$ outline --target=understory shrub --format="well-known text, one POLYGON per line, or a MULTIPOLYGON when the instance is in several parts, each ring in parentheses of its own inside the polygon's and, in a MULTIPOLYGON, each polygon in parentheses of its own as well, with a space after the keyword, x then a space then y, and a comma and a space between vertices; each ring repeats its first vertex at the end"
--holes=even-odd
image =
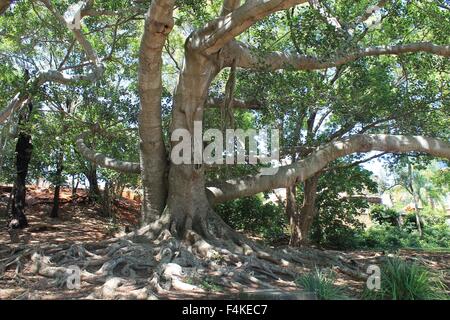
POLYGON ((270 202, 264 203, 264 198, 260 195, 257 196, 242 198, 218 205, 216 208, 217 213, 221 216, 223 220, 233 228, 262 237, 268 242, 272 242, 285 237, 287 233, 287 224, 288 224, 284 210, 279 206, 270 202))
POLYGON ((363 232, 359 237, 359 246, 363 248, 388 249, 409 248, 427 249, 446 248, 450 248, 450 226, 444 222, 443 223, 433 224, 424 224, 422 230, 423 234, 421 238, 416 228, 411 229, 409 224, 401 227, 395 226, 388 224, 375 225, 363 232))
POLYGON ((400 213, 392 209, 386 208, 385 206, 381 205, 374 205, 371 210, 370 213, 371 220, 377 222, 380 224, 386 223, 390 225, 394 226, 398 225, 398 220, 400 216, 400 213))

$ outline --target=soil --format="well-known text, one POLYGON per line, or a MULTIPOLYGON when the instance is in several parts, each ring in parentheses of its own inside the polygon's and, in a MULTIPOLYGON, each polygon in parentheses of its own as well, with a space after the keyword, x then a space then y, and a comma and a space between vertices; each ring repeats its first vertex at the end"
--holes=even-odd
MULTIPOLYGON (((29 220, 29 227, 19 233, 19 241, 13 244, 7 227, 8 219, 4 213, 9 195, 9 187, 0 187, 0 265, 15 252, 29 252, 15 263, 10 264, 4 271, 0 270, 0 299, 78 299, 93 298, 92 293, 101 290, 105 291, 103 284, 83 281, 79 290, 70 290, 54 281, 56 280, 33 271, 34 266, 30 258, 32 252, 39 252, 41 248, 72 247, 76 245, 94 244, 118 238, 135 229, 138 220, 140 204, 138 201, 122 198, 114 201, 113 210, 115 218, 101 216, 101 206, 91 203, 85 191, 79 190, 74 197, 68 188, 61 191, 61 205, 59 218, 52 220, 49 216, 53 194, 51 190, 28 187, 26 215, 29 220)), ((303 299, 312 297, 298 288, 292 280, 282 277, 270 280, 270 290, 257 284, 257 282, 241 287, 217 287, 207 279, 217 276, 212 272, 204 272, 200 278, 191 278, 191 284, 203 289, 201 290, 164 290, 155 294, 145 295, 145 299, 239 299, 254 294, 273 299, 303 299)), ((418 260, 431 268, 444 274, 446 283, 450 288, 450 253, 440 252, 429 252, 413 250, 401 250, 397 254, 406 259, 418 260)), ((300 248, 304 254, 315 256, 324 254, 331 257, 344 257, 348 263, 363 266, 370 265, 372 261, 388 253, 373 251, 361 251, 343 252, 312 248, 300 248)), ((346 271, 331 264, 327 266, 323 264, 319 267, 326 267, 336 271, 336 282, 351 299, 359 299, 366 282, 346 271)), ((311 271, 315 266, 315 262, 301 264, 295 268, 297 274, 311 271)), ((120 288, 123 292, 127 291, 127 284, 123 284, 120 288)), ((130 285, 130 291, 143 286, 130 285)), ((129 297, 138 299, 139 295, 129 297)))

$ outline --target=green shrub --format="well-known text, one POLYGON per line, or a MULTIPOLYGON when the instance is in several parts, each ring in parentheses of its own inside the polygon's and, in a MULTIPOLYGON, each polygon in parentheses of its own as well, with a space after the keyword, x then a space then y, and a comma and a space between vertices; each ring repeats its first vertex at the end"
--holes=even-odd
POLYGON ((419 244, 421 248, 450 248, 450 226, 444 222, 444 223, 428 226, 426 225, 423 230, 423 237, 419 240, 419 244))
POLYGON ((375 225, 363 232, 359 238, 359 247, 374 249, 387 249, 410 248, 428 249, 445 248, 450 248, 450 227, 445 223, 434 225, 424 225, 423 230, 423 235, 421 238, 417 230, 412 230, 408 227, 398 227, 385 224, 379 225, 375 225))
POLYGON ((346 298, 341 288, 338 287, 334 284, 335 280, 335 276, 333 272, 327 272, 316 268, 315 271, 302 275, 295 280, 296 284, 301 287, 310 292, 313 292, 319 300, 341 300, 346 298))
POLYGON ((416 263, 404 261, 398 258, 389 258, 381 267, 381 288, 377 291, 369 291, 367 288, 363 295, 365 299, 400 300, 425 300, 448 299, 446 292, 446 288, 440 277, 433 273, 423 266, 416 263))
POLYGON ((384 206, 380 205, 377 205, 373 206, 370 212, 370 216, 372 220, 378 222, 379 224, 383 224, 386 223, 393 226, 397 226, 400 215, 397 211, 387 208, 384 206))
POLYGON ((370 228, 364 232, 361 245, 363 247, 381 249, 394 249, 402 247, 404 242, 405 237, 410 235, 404 231, 400 228, 385 224, 380 225, 375 225, 370 228))
POLYGON ((361 236, 363 229, 356 226, 348 226, 343 222, 339 220, 330 221, 327 225, 323 225, 322 229, 314 228, 311 238, 317 243, 323 246, 331 249, 340 250, 348 250, 355 249, 359 247, 361 242, 361 236), (320 241, 317 240, 320 232, 320 241))
POLYGON ((216 210, 225 222, 235 229, 254 234, 255 235, 263 237, 267 241, 272 242, 285 237, 287 228, 287 219, 283 208, 272 203, 264 203, 262 196, 255 196, 253 197, 247 197, 228 202, 217 206, 216 210))

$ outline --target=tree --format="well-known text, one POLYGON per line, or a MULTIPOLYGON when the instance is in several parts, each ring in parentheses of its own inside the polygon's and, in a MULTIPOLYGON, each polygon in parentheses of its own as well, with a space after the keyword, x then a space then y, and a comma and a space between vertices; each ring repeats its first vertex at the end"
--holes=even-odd
POLYGON ((26 127, 32 117, 33 107, 33 103, 29 102, 28 109, 23 111, 19 116, 19 126, 22 126, 18 135, 15 151, 16 158, 15 162, 16 170, 16 178, 12 193, 14 193, 12 200, 11 211, 11 221, 9 226, 14 229, 24 228, 28 226, 28 222, 24 212, 26 204, 25 200, 26 196, 26 181, 33 148, 32 137, 26 127))
MULTIPOLYGON (((170 0, 153 0, 148 8, 139 53, 138 87, 140 103, 139 127, 141 163, 132 163, 106 157, 87 147, 82 136, 77 140, 77 147, 84 156, 97 165, 125 172, 141 173, 143 189, 143 222, 150 237, 156 236, 164 230, 169 230, 173 236, 181 238, 194 232, 207 239, 216 237, 233 239, 239 242, 238 238, 215 214, 212 205, 218 203, 282 187, 287 187, 312 179, 332 161, 351 154, 373 151, 400 153, 418 152, 430 154, 437 157, 450 158, 450 144, 444 140, 420 136, 381 134, 353 134, 323 143, 306 157, 280 169, 274 176, 257 175, 243 179, 234 179, 206 189, 205 165, 179 164, 167 160, 169 154, 164 134, 162 109, 163 85, 163 54, 169 35, 175 26, 174 7, 183 12, 183 4, 170 0)), ((316 11, 321 2, 311 1, 311 6, 306 9, 307 0, 287 0, 253 1, 226 0, 214 2, 206 17, 200 16, 191 26, 192 31, 185 39, 182 65, 171 101, 172 113, 169 137, 176 130, 184 129, 194 137, 195 121, 202 121, 213 81, 224 68, 231 68, 233 74, 238 69, 257 71, 281 71, 285 72, 325 70, 334 76, 340 72, 345 65, 363 58, 386 56, 398 56, 410 53, 418 54, 426 60, 428 54, 442 57, 440 61, 444 67, 450 54, 448 39, 442 29, 447 27, 428 20, 417 28, 430 30, 424 41, 419 41, 406 31, 414 24, 407 19, 394 19, 395 13, 412 9, 415 15, 422 9, 444 20, 449 20, 449 12, 434 3, 379 1, 380 9, 367 10, 367 3, 350 5, 344 1, 336 1, 331 12, 320 11, 326 29, 331 25, 337 35, 334 50, 317 57, 311 50, 300 53, 286 48, 282 51, 261 50, 253 46, 251 37, 244 35, 253 27, 272 17, 279 18, 283 11, 294 9, 316 11), (384 22, 382 17, 379 30, 372 25, 375 16, 384 16, 385 12, 390 13, 384 22), (400 26, 407 42, 400 43, 393 30, 400 26), (208 18, 219 3, 222 7, 215 18, 208 18)), ((29 81, 27 90, 18 93, 0 115, 1 122, 22 106, 32 93, 45 83, 75 84, 79 81, 96 81, 104 75, 106 59, 101 59, 83 31, 79 29, 71 29, 72 34, 83 50, 91 71, 87 74, 69 76, 61 70, 41 73, 29 81)), ((80 3, 82 17, 118 15, 118 10, 113 12, 96 7, 93 0, 80 3)), ((63 27, 66 23, 59 11, 62 6, 55 7, 49 0, 40 1, 63 27)), ((118 9, 142 14, 142 1, 135 5, 124 5, 118 9)), ((293 35, 294 44, 301 39, 298 29, 293 35)), ((278 32, 290 27, 279 23, 278 32)), ((171 141, 168 149, 176 147, 178 141, 171 141)), ((228 101, 232 95, 228 89, 228 101)), ((14 19, 14 11, 9 19, 14 19)))

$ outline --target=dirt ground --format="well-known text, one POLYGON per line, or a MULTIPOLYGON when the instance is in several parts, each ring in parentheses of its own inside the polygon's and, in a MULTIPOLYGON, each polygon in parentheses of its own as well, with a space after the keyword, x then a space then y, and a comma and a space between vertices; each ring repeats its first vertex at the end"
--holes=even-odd
MULTIPOLYGON (((98 205, 92 205, 88 200, 87 195, 84 191, 79 190, 76 197, 72 197, 70 190, 63 190, 61 196, 62 203, 59 218, 55 219, 48 218, 51 207, 52 194, 51 190, 43 190, 30 187, 28 191, 26 213, 29 220, 30 226, 20 233, 20 243, 11 243, 11 239, 7 229, 8 220, 4 213, 9 195, 8 190, 0 187, 0 263, 7 258, 6 253, 10 253, 13 248, 36 247, 52 244, 67 245, 98 242, 123 235, 133 229, 138 220, 140 203, 134 200, 122 199, 114 203, 115 219, 100 215, 101 209, 98 205)), ((56 285, 53 280, 33 273, 29 264, 25 261, 21 266, 21 272, 17 272, 16 268, 6 268, 3 274, 0 269, 0 299, 77 299, 85 297, 96 289, 95 285, 83 282, 80 290, 72 291, 60 285, 56 285)), ((445 276, 446 283, 450 288, 450 253, 437 253, 409 250, 401 250, 398 254, 406 259, 419 260, 434 270, 442 272, 445 276)), ((243 298, 241 290, 234 289, 225 291, 211 288, 202 293, 171 292, 163 296, 155 296, 154 299, 234 299, 243 298)), ((357 280, 338 270, 336 274, 336 284, 342 288, 348 296, 357 299, 360 295, 365 285, 364 281, 357 280)), ((272 284, 282 293, 278 297, 282 299, 309 298, 297 288, 293 282, 280 280, 272 284)), ((334 255, 342 254, 358 263, 369 264, 375 257, 385 254, 384 252, 366 251, 341 252, 327 251, 334 255)), ((312 267, 305 267, 300 271, 309 272, 312 267)), ((256 288, 247 287, 246 291, 258 290, 256 288)))

